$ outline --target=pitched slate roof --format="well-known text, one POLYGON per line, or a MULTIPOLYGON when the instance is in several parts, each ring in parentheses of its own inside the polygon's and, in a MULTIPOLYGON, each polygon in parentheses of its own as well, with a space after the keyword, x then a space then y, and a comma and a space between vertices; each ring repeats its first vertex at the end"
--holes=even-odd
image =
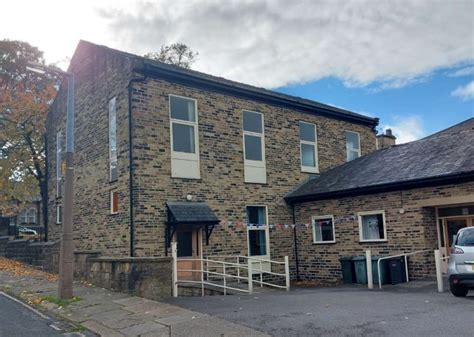
POLYGON ((187 85, 203 87, 210 90, 222 91, 228 94, 236 95, 242 97, 249 98, 311 113, 348 121, 369 126, 375 129, 380 119, 366 116, 343 109, 321 103, 311 100, 293 96, 233 81, 227 79, 188 69, 168 64, 136 55, 81 40, 73 57, 74 60, 80 49, 97 48, 115 53, 121 54, 134 60, 135 64, 134 70, 140 72, 157 75, 161 78, 168 79, 187 85))
POLYGON ((308 180, 285 196, 285 200, 290 203, 308 200, 319 200, 354 195, 372 193, 391 190, 400 190, 410 188, 474 180, 474 117, 461 123, 420 140, 415 141, 379 150, 334 168, 308 180))
POLYGON ((168 209, 171 214, 171 221, 175 223, 189 224, 196 223, 217 223, 220 221, 207 203, 203 202, 166 202, 168 209))

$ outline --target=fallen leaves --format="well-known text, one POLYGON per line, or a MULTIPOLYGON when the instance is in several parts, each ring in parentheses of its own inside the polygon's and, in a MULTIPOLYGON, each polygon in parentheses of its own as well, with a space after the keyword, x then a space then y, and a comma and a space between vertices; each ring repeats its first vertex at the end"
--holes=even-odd
POLYGON ((56 282, 58 279, 58 275, 56 274, 46 272, 36 269, 21 262, 13 260, 0 257, 0 270, 4 270, 12 273, 16 276, 31 277, 38 279, 42 279, 47 280, 51 282, 56 282))

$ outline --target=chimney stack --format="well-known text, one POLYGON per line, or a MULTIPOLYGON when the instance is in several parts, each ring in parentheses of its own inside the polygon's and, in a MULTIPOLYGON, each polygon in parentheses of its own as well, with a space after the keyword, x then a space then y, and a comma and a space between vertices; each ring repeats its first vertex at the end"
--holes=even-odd
POLYGON ((392 130, 390 129, 386 129, 385 132, 380 135, 377 136, 377 149, 381 149, 390 147, 395 145, 396 143, 396 137, 392 134, 392 130))

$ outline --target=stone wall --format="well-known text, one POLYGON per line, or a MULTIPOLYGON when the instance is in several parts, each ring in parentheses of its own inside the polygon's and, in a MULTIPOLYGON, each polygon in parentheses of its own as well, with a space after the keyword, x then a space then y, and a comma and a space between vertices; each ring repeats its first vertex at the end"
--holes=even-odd
MULTIPOLYGON (((100 251, 75 251, 74 275, 76 279, 85 280, 97 286, 117 291, 126 292, 134 295, 156 300, 172 296, 172 258, 126 258, 100 257, 100 251)), ((19 261, 38 267, 49 272, 58 273, 59 267, 59 242, 32 242, 25 240, 11 240, 7 237, 0 237, 0 256, 19 261)))
POLYGON ((134 295, 156 300, 172 296, 172 259, 164 257, 162 258, 153 257, 131 258, 98 257, 88 259, 90 270, 86 279, 97 286, 118 291, 127 292, 134 295))
MULTIPOLYGON (((336 243, 318 244, 313 243, 313 237, 312 228, 298 228, 298 240, 300 267, 300 275, 305 279, 314 279, 327 282, 337 282, 342 278, 339 258, 345 256, 363 256, 366 249, 372 249, 372 256, 385 256, 427 249, 433 250, 438 248, 438 240, 435 207, 421 207, 419 203, 426 200, 445 197, 469 195, 474 194, 474 182, 457 185, 451 185, 392 192, 302 203, 296 206, 297 223, 311 223, 312 216, 320 216, 333 215, 336 223, 335 228, 335 235, 336 243), (357 217, 358 212, 384 210, 387 230, 387 242, 368 243, 359 241, 359 225, 357 217)), ((432 252, 410 257, 409 269, 410 277, 419 278, 435 274, 434 257, 432 252)))

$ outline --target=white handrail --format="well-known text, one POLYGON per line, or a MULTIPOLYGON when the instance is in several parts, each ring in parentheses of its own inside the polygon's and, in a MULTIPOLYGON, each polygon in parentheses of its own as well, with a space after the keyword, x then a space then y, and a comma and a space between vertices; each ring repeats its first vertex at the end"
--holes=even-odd
POLYGON ((202 295, 205 295, 204 285, 214 286, 224 289, 224 295, 226 295, 228 290, 235 290, 252 294, 254 282, 259 283, 261 287, 266 286, 289 290, 290 288, 290 281, 288 257, 286 255, 283 262, 265 259, 256 258, 238 255, 239 256, 220 256, 214 255, 213 258, 232 258, 233 262, 224 261, 215 259, 209 259, 210 256, 197 258, 179 258, 179 261, 199 262, 199 268, 195 262, 193 269, 178 269, 177 262, 178 261, 176 248, 173 247, 173 281, 173 295, 177 297, 177 285, 184 283, 200 284, 202 289, 202 295), (284 273, 280 273, 264 270, 263 263, 284 264, 284 273), (264 281, 263 274, 271 275, 284 278, 285 285, 264 281), (228 278, 236 280, 238 284, 245 279, 248 283, 248 289, 240 289, 228 285, 228 278), (178 279, 178 272, 190 273, 192 275, 199 273, 201 274, 199 279, 195 280, 178 279), (220 278, 223 284, 215 283, 209 280, 209 275, 217 276, 216 281, 220 278), (252 275, 256 273, 261 276, 254 281, 252 275), (247 271, 247 275, 242 276, 241 270, 247 271), (258 262, 259 268, 257 269, 252 265, 258 262), (241 263, 241 259, 246 260, 245 264, 241 263), (222 267, 222 272, 218 269, 222 267))
POLYGON ((404 253, 385 257, 379 258, 377 261, 378 281, 379 285, 379 289, 382 289, 381 275, 380 270, 380 262, 383 260, 399 257, 404 257, 405 263, 405 265, 406 281, 409 282, 409 276, 408 269, 407 256, 409 256, 417 254, 429 252, 432 251, 429 249, 425 249, 427 250, 422 250, 408 253, 404 253))

